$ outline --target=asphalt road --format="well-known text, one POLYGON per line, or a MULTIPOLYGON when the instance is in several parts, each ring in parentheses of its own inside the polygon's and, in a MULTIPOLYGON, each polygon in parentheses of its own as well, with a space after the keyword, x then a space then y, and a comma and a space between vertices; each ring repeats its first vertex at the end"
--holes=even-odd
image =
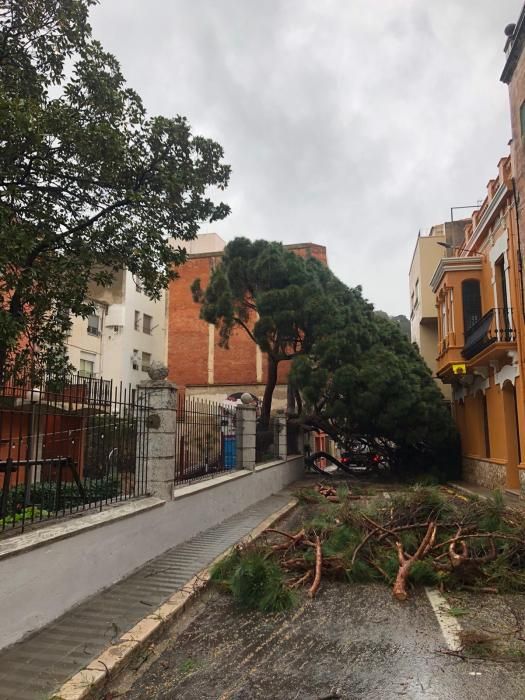
POLYGON ((287 700, 391 700, 400 698, 434 700, 525 700, 525 663, 521 657, 513 661, 463 660, 447 654, 447 646, 437 619, 424 592, 415 593, 405 605, 394 601, 388 588, 380 585, 355 586, 325 582, 314 602, 304 598, 297 608, 285 614, 266 616, 255 613, 238 613, 227 596, 212 592, 197 604, 183 623, 183 628, 174 628, 166 640, 153 650, 149 660, 123 678, 116 692, 127 700, 260 700, 264 699, 287 700))

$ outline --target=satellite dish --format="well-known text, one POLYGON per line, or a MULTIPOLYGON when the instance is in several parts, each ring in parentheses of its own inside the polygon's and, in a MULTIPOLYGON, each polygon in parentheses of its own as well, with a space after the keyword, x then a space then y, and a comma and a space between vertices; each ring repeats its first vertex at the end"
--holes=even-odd
POLYGON ((504 30, 505 35, 509 38, 513 36, 516 27, 516 23, 511 23, 506 26, 504 30))

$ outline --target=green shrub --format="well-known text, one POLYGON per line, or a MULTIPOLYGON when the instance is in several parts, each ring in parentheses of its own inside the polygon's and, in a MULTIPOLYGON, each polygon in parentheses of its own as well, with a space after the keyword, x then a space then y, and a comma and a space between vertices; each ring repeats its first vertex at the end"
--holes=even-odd
POLYGON ((240 548, 236 547, 228 554, 213 565, 210 574, 210 580, 216 583, 227 583, 232 576, 240 562, 241 558, 240 548))
POLYGON ((436 585, 439 581, 439 577, 437 573, 430 562, 425 560, 420 560, 413 563, 409 573, 409 580, 416 585, 436 585))
POLYGON ((377 571, 365 562, 359 559, 357 559, 347 572, 347 577, 350 582, 355 583, 367 583, 378 579, 379 575, 377 571))
POLYGON ((350 528, 347 524, 342 524, 334 530, 323 544, 322 548, 324 556, 329 556, 340 555, 346 553, 351 554, 362 539, 363 535, 358 530, 350 528))
POLYGON ((229 586, 235 602, 243 609, 252 609, 267 613, 272 612, 279 612, 290 608, 294 602, 294 596, 284 583, 283 573, 275 561, 268 559, 263 551, 256 549, 251 549, 242 554, 229 577, 229 586))
POLYGON ((480 517, 478 523, 479 530, 490 532, 501 530, 504 524, 503 520, 506 506, 502 492, 497 490, 492 493, 490 497, 479 504, 480 512, 480 517))
POLYGON ((49 512, 39 508, 28 507, 13 514, 7 515, 2 521, 6 525, 26 521, 28 522, 33 520, 37 521, 49 518, 49 512))
MULTIPOLYGON (((57 482, 42 482, 31 485, 31 504, 50 512, 68 510, 73 509, 80 505, 109 500, 119 495, 120 487, 119 478, 105 480, 85 479, 83 483, 85 494, 83 499, 75 482, 62 482, 59 495, 57 482)), ((8 513, 18 512, 23 509, 25 498, 25 484, 20 484, 15 488, 10 490, 7 505, 8 513)))

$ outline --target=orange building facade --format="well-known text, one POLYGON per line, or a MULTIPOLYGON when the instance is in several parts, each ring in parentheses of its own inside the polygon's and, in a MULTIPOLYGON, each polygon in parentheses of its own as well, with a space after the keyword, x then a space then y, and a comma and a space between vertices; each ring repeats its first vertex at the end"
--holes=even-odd
POLYGON ((486 197, 480 209, 473 213, 472 222, 466 226, 464 239, 451 255, 440 260, 431 281, 438 314, 438 342, 437 375, 443 382, 452 386, 453 410, 461 438, 464 479, 491 488, 503 487, 510 490, 525 491, 525 396, 523 383, 525 375, 523 342, 525 338, 524 305, 520 245, 510 156, 499 160, 497 177, 488 183, 486 197))

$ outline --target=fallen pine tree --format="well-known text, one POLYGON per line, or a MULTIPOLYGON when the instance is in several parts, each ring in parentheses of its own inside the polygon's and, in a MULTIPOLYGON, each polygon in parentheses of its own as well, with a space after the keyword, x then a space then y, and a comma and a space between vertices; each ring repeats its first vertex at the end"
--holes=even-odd
POLYGON ((357 496, 347 488, 319 485, 298 494, 305 510, 303 522, 297 532, 269 528, 261 541, 241 545, 212 570, 212 579, 231 592, 242 607, 257 608, 266 612, 285 609, 293 604, 297 590, 307 586, 309 597, 315 597, 324 579, 339 579, 352 583, 383 582, 391 587, 395 599, 403 601, 408 598, 411 588, 420 585, 438 586, 443 590, 461 589, 497 592, 525 591, 525 520, 520 512, 506 507, 500 492, 486 500, 463 497, 441 488, 431 487, 415 487, 409 490, 356 501, 357 496))

